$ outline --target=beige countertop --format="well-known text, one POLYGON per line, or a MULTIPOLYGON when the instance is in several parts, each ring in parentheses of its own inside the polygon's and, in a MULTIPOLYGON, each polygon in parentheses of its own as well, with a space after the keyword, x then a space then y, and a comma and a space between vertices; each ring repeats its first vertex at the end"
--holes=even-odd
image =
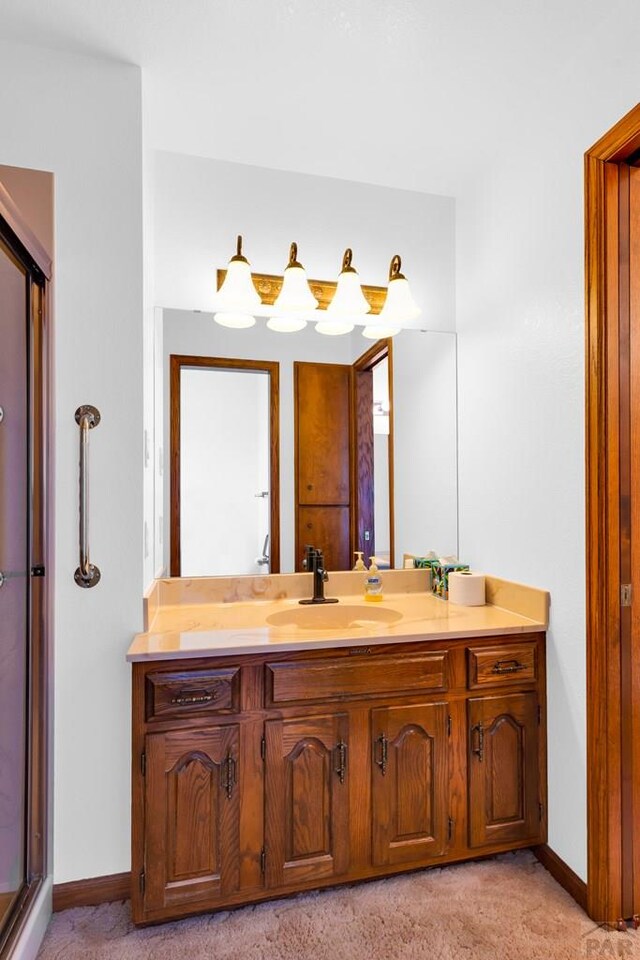
POLYGON ((276 576, 269 579, 268 590, 262 586, 266 578, 235 578, 229 600, 220 599, 224 592, 222 584, 206 580, 158 581, 156 593, 148 600, 149 629, 135 637, 126 657, 130 661, 162 660, 255 653, 292 651, 382 643, 509 635, 547 630, 549 595, 544 591, 492 578, 487 579, 487 599, 492 601, 481 607, 462 607, 437 598, 425 589, 424 571, 398 571, 384 576, 389 588, 382 602, 366 602, 362 593, 352 592, 356 582, 349 574, 335 575, 333 593, 329 583, 326 596, 339 595, 338 604, 318 606, 300 605, 299 598, 308 595, 309 574, 283 576, 280 588, 276 576))

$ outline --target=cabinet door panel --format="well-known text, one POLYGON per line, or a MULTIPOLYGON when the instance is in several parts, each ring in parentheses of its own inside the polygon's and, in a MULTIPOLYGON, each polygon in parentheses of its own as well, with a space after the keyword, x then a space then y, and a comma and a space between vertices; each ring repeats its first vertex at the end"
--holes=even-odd
POLYGON ((373 860, 376 865, 420 862, 445 853, 448 823, 448 764, 447 705, 443 703, 374 709, 372 712, 372 744, 373 860))
POLYGON ((298 510, 298 518, 296 570, 303 571, 304 548, 306 544, 311 544, 323 550, 326 570, 337 570, 348 570, 351 566, 350 537, 350 511, 348 507, 318 506, 300 506, 298 510))
POLYGON ((349 365, 314 363, 295 363, 295 392, 298 486, 298 503, 309 505, 350 505, 350 431, 351 369, 349 365))
POLYGON ((469 778, 469 802, 470 846, 475 847, 484 845, 537 839, 540 832, 538 752, 539 735, 537 699, 535 692, 473 699, 468 702, 470 739, 469 778))
POLYGON ((239 739, 237 725, 196 731, 181 731, 149 735, 146 744, 147 763, 146 786, 147 844, 145 860, 145 906, 147 910, 161 909, 178 904, 202 903, 203 908, 238 889, 239 881, 239 791, 237 768, 239 739))
POLYGON ((273 720, 266 722, 266 876, 268 887, 341 875, 347 870, 349 862, 348 783, 348 721, 346 713, 305 719, 273 720), (344 772, 340 777, 341 756, 344 772))

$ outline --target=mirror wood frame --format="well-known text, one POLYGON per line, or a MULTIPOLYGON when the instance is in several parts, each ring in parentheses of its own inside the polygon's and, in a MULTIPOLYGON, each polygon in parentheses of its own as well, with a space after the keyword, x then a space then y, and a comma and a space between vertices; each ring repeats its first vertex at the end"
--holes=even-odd
POLYGON ((280 573, 280 456, 279 431, 280 413, 279 390, 279 363, 275 361, 249 360, 171 354, 170 360, 170 577, 181 577, 180 471, 181 407, 180 390, 181 372, 183 368, 197 367, 215 369, 230 369, 269 373, 270 415, 270 559, 269 573, 280 573))

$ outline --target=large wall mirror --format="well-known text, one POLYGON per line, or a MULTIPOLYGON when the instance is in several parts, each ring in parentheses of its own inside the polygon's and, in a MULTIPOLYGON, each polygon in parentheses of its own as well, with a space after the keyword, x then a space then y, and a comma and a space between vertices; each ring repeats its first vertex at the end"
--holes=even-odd
POLYGON ((211 314, 159 309, 156 324, 156 461, 158 465, 156 563, 158 575, 185 576, 245 575, 300 571, 306 543, 323 549, 328 570, 351 569, 356 550, 382 567, 402 567, 407 557, 433 550, 442 555, 458 555, 457 477, 456 338, 452 332, 405 330, 391 340, 366 341, 357 328, 347 336, 329 337, 318 334, 312 325, 294 334, 275 333, 260 322, 248 330, 233 330, 216 325, 211 314))

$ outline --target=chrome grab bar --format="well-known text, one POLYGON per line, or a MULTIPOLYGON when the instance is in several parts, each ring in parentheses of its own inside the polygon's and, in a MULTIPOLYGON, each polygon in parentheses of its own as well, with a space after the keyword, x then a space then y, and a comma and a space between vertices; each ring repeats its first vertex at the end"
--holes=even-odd
POLYGON ((90 405, 83 405, 76 410, 75 419, 80 428, 79 457, 79 565, 75 572, 74 577, 76 584, 83 588, 90 588, 96 585, 100 580, 101 576, 99 568, 90 562, 89 549, 89 431, 100 423, 101 417, 98 409, 90 405))

